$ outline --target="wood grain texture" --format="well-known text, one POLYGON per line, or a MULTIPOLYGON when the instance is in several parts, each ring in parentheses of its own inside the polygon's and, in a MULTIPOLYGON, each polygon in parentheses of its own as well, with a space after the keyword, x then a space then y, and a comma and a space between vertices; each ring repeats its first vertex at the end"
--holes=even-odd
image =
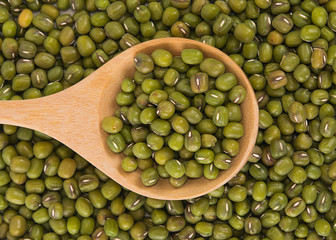
POLYGON ((191 40, 179 38, 164 38, 141 43, 119 54, 86 78, 70 88, 50 96, 30 100, 8 101, 0 101, 0 123, 14 125, 34 129, 49 135, 68 146, 118 183, 130 190, 142 195, 159 199, 185 199, 197 197, 216 189, 234 177, 245 164, 254 147, 258 130, 258 105, 252 88, 244 73, 232 59, 221 51, 206 44, 191 40), (166 49, 178 56, 184 48, 196 48, 201 50, 206 57, 213 57, 224 63, 227 71, 235 74, 239 83, 247 89, 247 97, 241 106, 242 110, 242 122, 246 134, 240 139, 240 152, 233 160, 231 168, 227 171, 221 171, 216 180, 208 180, 204 178, 190 180, 181 188, 173 188, 167 179, 160 179, 156 186, 146 187, 142 185, 140 177, 142 171, 138 170, 132 173, 126 173, 121 168, 122 154, 113 154, 106 145, 107 134, 101 128, 101 121, 105 116, 112 115, 117 108, 115 98, 120 89, 121 82, 126 77, 132 77, 134 71, 133 58, 139 52, 144 52, 149 54, 154 50, 160 48, 166 49))

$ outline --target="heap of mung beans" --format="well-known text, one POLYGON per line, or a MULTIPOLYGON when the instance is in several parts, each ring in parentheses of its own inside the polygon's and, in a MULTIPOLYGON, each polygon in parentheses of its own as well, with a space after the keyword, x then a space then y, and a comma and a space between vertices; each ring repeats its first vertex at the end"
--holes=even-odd
POLYGON ((141 181, 146 186, 154 186, 160 178, 168 178, 173 187, 182 187, 189 178, 199 178, 203 176, 208 179, 216 179, 220 170, 229 170, 232 161, 232 157, 236 156, 240 149, 238 140, 244 135, 244 126, 240 123, 242 115, 239 105, 243 102, 246 96, 246 91, 244 87, 237 84, 237 80, 234 74, 225 71, 225 64, 213 58, 204 58, 202 51, 195 49, 183 49, 180 56, 174 56, 168 51, 164 49, 155 49, 150 56, 144 53, 138 53, 134 59, 135 72, 134 79, 126 78, 121 82, 121 90, 116 97, 116 101, 120 108, 116 111, 115 116, 107 116, 102 121, 102 128, 108 133, 107 144, 114 153, 122 153, 126 154, 121 163, 122 169, 127 172, 132 172, 138 169, 143 170, 141 174, 141 181))
POLYGON ((0 135, 0 239, 14 240, 18 239, 57 240, 69 239, 90 240, 166 239, 185 240, 193 239, 268 240, 336 240, 336 150, 335 124, 336 85, 336 44, 335 40, 336 22, 336 0, 216 0, 163 0, 159 2, 139 0, 110 1, 106 0, 70 0, 44 1, 0 0, 1 41, 0 96, 2 100, 40 97, 60 91, 79 81, 99 67, 120 51, 148 39, 173 36, 195 39, 217 47, 232 57, 246 73, 255 91, 260 110, 260 128, 254 151, 245 167, 226 185, 200 198, 181 201, 165 201, 146 198, 122 188, 69 149, 44 134, 13 126, 2 125, 0 135), (70 8, 74 13, 63 13, 70 8))

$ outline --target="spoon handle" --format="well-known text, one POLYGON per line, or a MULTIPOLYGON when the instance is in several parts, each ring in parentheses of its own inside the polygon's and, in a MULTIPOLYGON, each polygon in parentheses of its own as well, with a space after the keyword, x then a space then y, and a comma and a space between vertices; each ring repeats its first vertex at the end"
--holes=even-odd
POLYGON ((99 98, 93 96, 97 96, 101 90, 99 86, 95 86, 95 91, 88 91, 88 87, 94 82, 87 79, 61 92, 48 96, 36 99, 0 101, 0 124, 5 124, 18 126, 28 128, 39 131, 61 141, 65 144, 69 143, 72 145, 75 133, 81 136, 89 131, 86 129, 90 129, 89 124, 99 125, 98 114, 97 115, 98 110, 96 106, 99 104, 99 98))
MULTIPOLYGON (((61 120, 53 117, 55 114, 55 108, 60 105, 59 101, 53 102, 50 100, 57 100, 52 97, 45 97, 37 99, 21 100, 0 101, 0 124, 6 124, 29 128, 41 131, 45 130, 46 125, 53 126, 50 124, 50 120, 54 124, 61 120)), ((66 111, 62 114, 65 116, 66 115, 66 111)), ((66 110, 66 107, 62 109, 66 110)))
POLYGON ((72 109, 72 104, 66 99, 60 99, 55 96, 60 94, 56 94, 54 95, 37 99, 24 100, 20 100, 0 101, 0 123, 3 124, 13 125, 32 129, 37 130, 52 136, 57 132, 57 129, 64 128, 68 123, 72 121, 73 111, 77 111, 72 109))

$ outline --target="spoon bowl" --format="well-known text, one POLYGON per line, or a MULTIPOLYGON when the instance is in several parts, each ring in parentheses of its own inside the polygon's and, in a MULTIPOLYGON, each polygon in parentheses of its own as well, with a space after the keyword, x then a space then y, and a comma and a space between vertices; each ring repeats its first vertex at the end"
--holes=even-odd
POLYGON ((176 200, 194 198, 210 192, 218 188, 235 176, 246 163, 254 147, 258 130, 258 105, 252 88, 242 69, 228 56, 220 50, 209 45, 192 40, 180 38, 163 38, 144 42, 132 47, 119 54, 90 75, 75 85, 58 93, 37 99, 13 101, 0 101, 0 123, 29 128, 42 132, 56 139, 66 145, 125 188, 142 195, 157 199, 176 200), (242 118, 241 122, 244 127, 244 136, 239 140, 240 150, 237 156, 233 158, 232 164, 229 170, 221 171, 215 180, 209 180, 204 177, 197 179, 188 179, 184 186, 177 188, 171 186, 168 179, 160 179, 156 185, 149 187, 143 185, 140 178, 141 174, 140 170, 130 173, 123 171, 121 167, 122 154, 115 154, 108 147, 106 141, 108 134, 103 131, 101 127, 102 119, 106 116, 113 115, 118 108, 115 99, 120 89, 121 83, 125 77, 132 77, 135 70, 133 61, 136 54, 141 52, 149 54, 159 48, 168 50, 177 57, 183 49, 194 48, 202 51, 205 58, 212 57, 222 62, 226 68, 226 72, 230 72, 235 75, 239 84, 245 87, 247 94, 245 101, 241 104, 242 118))

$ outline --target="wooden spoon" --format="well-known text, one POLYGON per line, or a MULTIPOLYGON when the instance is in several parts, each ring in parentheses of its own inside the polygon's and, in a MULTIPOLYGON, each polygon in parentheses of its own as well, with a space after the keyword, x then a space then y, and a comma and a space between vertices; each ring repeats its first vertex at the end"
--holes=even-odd
POLYGON ((126 188, 139 194, 153 198, 174 200, 194 198, 205 194, 218 188, 235 176, 247 161, 254 147, 258 130, 258 106, 254 92, 247 78, 239 66, 228 56, 221 51, 209 45, 192 40, 177 38, 165 38, 144 42, 128 49, 112 59, 86 78, 75 85, 61 92, 45 97, 30 100, 8 101, 0 101, 0 123, 24 127, 36 130, 51 136, 72 149, 115 181, 126 188), (225 64, 227 72, 235 74, 239 83, 247 89, 247 95, 245 101, 241 104, 242 112, 242 122, 246 134, 240 139, 240 152, 233 160, 231 168, 226 171, 220 171, 218 178, 214 180, 208 180, 204 178, 188 180, 182 188, 173 188, 167 179, 160 179, 158 183, 151 187, 145 187, 142 183, 140 178, 141 170, 130 173, 124 172, 121 167, 122 154, 114 154, 108 147, 106 141, 108 135, 101 129, 101 121, 106 116, 112 115, 118 107, 114 99, 120 90, 121 81, 126 77, 132 77, 134 72, 134 58, 137 53, 142 52, 149 54, 154 50, 159 48, 167 49, 175 55, 179 55, 183 49, 190 48, 200 49, 206 57, 216 58, 225 64))

